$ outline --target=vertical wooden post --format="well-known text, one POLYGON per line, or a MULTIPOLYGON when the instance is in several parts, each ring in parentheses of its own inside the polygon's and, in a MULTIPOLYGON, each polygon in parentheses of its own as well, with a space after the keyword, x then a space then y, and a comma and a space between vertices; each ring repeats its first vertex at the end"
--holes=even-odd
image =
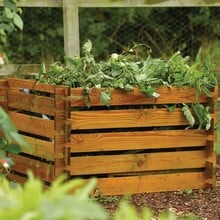
POLYGON ((65 169, 66 161, 68 160, 68 156, 65 151, 65 147, 66 143, 69 138, 70 134, 66 132, 69 130, 67 129, 68 125, 67 122, 70 117, 70 106, 66 99, 70 94, 70 89, 69 87, 61 86, 56 86, 55 91, 55 104, 54 125, 54 129, 55 133, 54 138, 54 149, 55 153, 61 153, 63 154, 63 158, 56 158, 54 161, 56 170, 55 171, 55 176, 57 176, 62 173, 63 173, 65 169))
POLYGON ((8 85, 7 80, 3 80, 5 79, 1 80, 0 81, 0 105, 6 112, 8 109, 8 96, 7 98, 8 92, 8 85))
POLYGON ((215 144, 217 139, 217 135, 216 126, 215 128, 217 121, 217 112, 218 90, 218 86, 216 85, 213 90, 212 95, 213 96, 209 98, 208 106, 210 107, 210 112, 212 116, 212 120, 211 127, 209 131, 210 140, 207 140, 207 148, 206 146, 207 154, 207 159, 205 167, 205 174, 207 181, 207 185, 210 186, 215 186, 216 184, 216 173, 215 175, 216 167, 216 159, 215 144))
POLYGON ((78 5, 76 1, 74 0, 63 0, 63 12, 64 32, 64 45, 65 55, 69 57, 78 56, 80 55, 80 51, 79 28, 79 24, 78 9, 78 5))

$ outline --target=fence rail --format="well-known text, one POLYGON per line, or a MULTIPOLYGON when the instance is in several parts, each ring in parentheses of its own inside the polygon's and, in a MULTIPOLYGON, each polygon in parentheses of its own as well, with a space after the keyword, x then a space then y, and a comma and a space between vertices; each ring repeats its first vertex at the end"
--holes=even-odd
MULTIPOLYGON (((147 0, 118 0, 114 1, 110 0, 92 0, 94 1, 88 0, 71 0, 71 2, 79 7, 188 7, 209 6, 220 6, 220 1, 218 0, 200 0, 202 1, 194 0, 190 0, 186 1, 182 0, 147 0)), ((16 4, 20 7, 62 7, 64 1, 62 0, 21 0, 16 4)), ((2 6, 4 1, 5 0, 0 0, 0 6, 2 6)))

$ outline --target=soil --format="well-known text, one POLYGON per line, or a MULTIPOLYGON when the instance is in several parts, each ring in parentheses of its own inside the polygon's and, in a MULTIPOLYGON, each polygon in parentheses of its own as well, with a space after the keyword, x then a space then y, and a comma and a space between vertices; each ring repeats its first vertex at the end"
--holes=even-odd
MULTIPOLYGON (((141 210, 145 206, 151 208, 156 214, 162 211, 169 210, 174 211, 178 215, 183 215, 189 213, 194 213, 199 219, 208 220, 220 220, 220 155, 218 155, 217 160, 217 167, 216 172, 217 180, 216 187, 200 190, 183 191, 169 192, 151 193, 147 193, 132 195, 129 201, 138 209, 136 210, 141 210)), ((109 213, 112 214, 117 210, 119 204, 122 197, 112 197, 105 201, 104 206, 109 213)))

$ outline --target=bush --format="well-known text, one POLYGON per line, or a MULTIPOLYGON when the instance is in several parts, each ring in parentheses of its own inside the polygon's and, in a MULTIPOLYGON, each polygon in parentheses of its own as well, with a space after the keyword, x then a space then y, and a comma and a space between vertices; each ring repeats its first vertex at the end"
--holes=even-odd
MULTIPOLYGON (((146 207, 142 211, 142 213, 138 213, 135 208, 125 200, 122 201, 118 209, 111 218, 101 205, 94 199, 90 195, 96 184, 96 179, 85 180, 79 179, 65 181, 65 176, 63 175, 56 179, 51 186, 45 189, 43 183, 38 179, 34 178, 30 172, 28 175, 28 179, 23 186, 18 184, 14 185, 5 178, 0 178, 0 219, 15 220, 85 220, 105 220, 109 219, 120 220, 147 220, 156 219, 152 210, 146 207)), ((157 220, 179 220, 183 219, 194 220, 199 219, 192 215, 177 217, 175 213, 165 211, 157 216, 157 220)))
POLYGON ((15 153, 15 154, 20 152, 21 151, 21 147, 26 148, 30 151, 31 151, 31 147, 30 146, 22 137, 18 132, 11 120, 5 111, 0 107, 0 131, 2 131, 4 135, 0 137, 0 176, 4 174, 5 175, 7 175, 10 171, 10 166, 13 165, 13 161, 9 158, 8 159, 7 155, 8 152, 15 153))

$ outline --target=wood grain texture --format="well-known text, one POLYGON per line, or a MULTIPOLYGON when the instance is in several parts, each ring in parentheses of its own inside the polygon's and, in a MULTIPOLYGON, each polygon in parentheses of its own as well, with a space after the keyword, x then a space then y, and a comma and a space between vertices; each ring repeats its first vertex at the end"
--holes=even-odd
MULTIPOLYGON (((101 0, 103 1, 97 0, 79 0, 75 2, 77 8, 78 7, 87 7, 85 8, 92 7, 92 8, 99 7, 115 7, 113 8, 122 7, 174 7, 191 7, 212 6, 220 6, 220 4, 218 0, 208 1, 208 0, 200 2, 201 1, 180 1, 160 0, 162 1, 154 0, 149 1, 143 0, 130 1, 124 0, 101 0)), ((22 0, 18 1, 17 6, 22 7, 62 7, 63 5, 61 0, 22 0)), ((0 5, 2 6, 4 2, 0 0, 0 5)))
POLYGON ((55 133, 54 128, 54 121, 36 117, 28 115, 18 113, 13 111, 9 111, 9 115, 18 130, 32 134, 43 136, 43 137, 54 138, 55 133))
POLYGON ((167 111, 164 107, 163 109, 134 109, 116 110, 82 111, 77 111, 71 112, 71 119, 70 119, 73 130, 80 129, 87 129, 120 128, 144 127, 161 126, 190 125, 186 119, 183 114, 181 109, 176 109, 172 112, 167 111))
POLYGON ((26 177, 22 175, 16 174, 12 172, 7 176, 7 179, 11 181, 17 183, 15 182, 21 183, 25 183, 27 181, 27 177, 26 177))
POLYGON ((8 86, 8 83, 6 79, 0 79, 0 91, 2 90, 6 90, 5 89, 7 90, 8 86))
POLYGON ((72 156, 69 169, 71 175, 103 174, 120 173, 138 172, 149 171, 160 171, 178 169, 203 168, 205 167, 206 157, 206 151, 202 150, 192 151, 168 152, 152 153, 130 154, 112 155, 84 156, 72 156))
POLYGON ((190 130, 181 130, 164 130, 146 131, 116 132, 104 133, 78 134, 71 134, 71 142, 66 145, 71 148, 71 152, 75 153, 84 152, 99 152, 119 150, 128 150, 147 149, 168 148, 183 147, 206 146, 207 142, 207 139, 213 139, 214 137, 210 135, 208 137, 208 132, 201 130, 194 129, 190 130))
POLYGON ((55 109, 54 106, 54 98, 49 97, 41 96, 14 91, 9 91, 8 96, 8 106, 11 108, 20 110, 24 110, 53 116, 54 114, 55 109))
MULTIPOLYGON (((203 102, 207 102, 207 98, 204 94, 200 96, 199 101, 197 98, 197 93, 195 88, 185 87, 182 88, 174 87, 171 89, 165 86, 158 87, 156 91, 161 95, 158 99, 154 98, 149 98, 137 88, 134 89, 134 91, 128 92, 121 90, 111 90, 112 98, 110 104, 111 106, 120 105, 134 105, 155 104, 164 104, 187 103, 193 103, 198 101, 203 102)), ((87 104, 84 95, 83 89, 79 88, 71 88, 71 95, 68 100, 71 100, 71 106, 73 107, 86 106, 87 104)), ((103 103, 100 102, 100 90, 95 88, 91 90, 89 95, 90 101, 90 106, 103 106, 103 103)))
POLYGON ((102 178, 98 179, 98 188, 103 195, 127 195, 135 193, 154 192, 173 191, 177 190, 192 189, 201 189, 207 186, 205 177, 203 172, 194 172, 190 173, 166 174, 156 175, 138 176, 126 177, 122 177, 102 178))
POLYGON ((13 165, 13 170, 20 173, 27 174, 27 170, 31 170, 35 176, 41 178, 39 179, 46 181, 51 182, 55 179, 54 172, 55 169, 53 164, 42 162, 44 161, 35 160, 35 159, 22 156, 20 155, 10 154, 8 155, 15 163, 14 167, 13 165))
POLYGON ((208 0, 203 1, 199 1, 191 0, 185 1, 175 0, 177 1, 169 0, 159 0, 161 1, 155 0, 137 0, 133 1, 129 0, 113 0, 115 1, 109 0, 101 0, 103 1, 97 0, 92 0, 94 1, 88 0, 79 0, 77 3, 79 7, 93 7, 91 8, 98 7, 116 7, 114 8, 120 7, 124 8, 125 7, 192 7, 211 6, 220 6, 219 0, 208 1, 208 0))
POLYGON ((7 111, 8 107, 8 102, 7 104, 8 98, 7 96, 8 88, 7 80, 2 79, 1 81, 0 79, 0 105, 3 109, 7 111))
POLYGON ((9 78, 8 80, 8 84, 9 88, 13 88, 13 89, 17 88, 21 89, 22 87, 23 89, 26 88, 32 90, 39 91, 43 92, 54 93, 55 85, 51 85, 42 83, 38 83, 34 80, 28 80, 12 78, 9 78))
POLYGON ((63 154, 61 153, 55 153, 54 147, 54 143, 52 142, 47 141, 36 138, 30 137, 23 135, 21 136, 29 143, 33 150, 33 152, 30 152, 24 149, 23 152, 38 157, 42 158, 48 161, 54 161, 55 158, 63 158, 63 154))

